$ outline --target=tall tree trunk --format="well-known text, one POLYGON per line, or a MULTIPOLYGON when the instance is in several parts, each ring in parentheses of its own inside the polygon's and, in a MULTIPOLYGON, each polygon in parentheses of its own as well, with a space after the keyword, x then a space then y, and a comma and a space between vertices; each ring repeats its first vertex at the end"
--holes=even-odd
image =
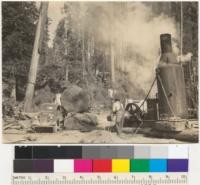
POLYGON ((69 64, 67 62, 66 67, 66 73, 65 80, 68 81, 69 81, 69 64))
POLYGON ((37 73, 38 64, 40 55, 39 51, 40 47, 40 45, 42 42, 43 38, 43 34, 47 16, 48 4, 48 2, 41 2, 41 7, 40 14, 37 27, 36 33, 33 50, 32 56, 30 69, 28 78, 28 82, 26 91, 25 100, 24 109, 26 112, 30 112, 32 111, 32 107, 34 92, 35 85, 37 73))
POLYGON ((87 68, 89 73, 91 73, 91 41, 92 40, 88 39, 87 44, 87 68))
POLYGON ((82 42, 82 46, 81 50, 82 54, 82 70, 83 80, 85 80, 85 77, 86 73, 85 75, 86 71, 85 58, 85 37, 84 30, 81 31, 81 35, 82 39, 81 37, 82 42))
POLYGON ((112 88, 116 87, 115 86, 115 58, 114 43, 113 33, 114 31, 113 25, 112 23, 114 15, 112 14, 114 13, 113 10, 113 3, 111 3, 111 16, 110 18, 111 22, 110 26, 111 24, 110 32, 111 30, 110 35, 110 49, 111 65, 111 76, 112 88))
POLYGON ((115 55, 113 43, 113 38, 111 38, 110 49, 111 63, 111 78, 113 89, 115 85, 114 86, 115 82, 115 55))
POLYGON ((15 103, 16 101, 16 92, 17 86, 16 88, 16 83, 14 83, 12 87, 11 93, 10 97, 14 100, 15 103))

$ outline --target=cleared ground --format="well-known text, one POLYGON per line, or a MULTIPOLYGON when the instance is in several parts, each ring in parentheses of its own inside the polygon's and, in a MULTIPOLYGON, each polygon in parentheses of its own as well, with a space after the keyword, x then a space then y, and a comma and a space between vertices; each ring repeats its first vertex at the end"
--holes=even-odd
POLYGON ((50 143, 48 144, 53 143, 59 144, 70 143, 93 143, 112 144, 125 143, 123 144, 144 143, 184 143, 175 139, 165 139, 149 137, 146 137, 142 134, 123 133, 123 134, 119 136, 114 132, 112 132, 105 130, 105 127, 110 125, 113 123, 108 122, 106 119, 108 112, 102 112, 98 114, 97 114, 99 125, 97 130, 94 130, 90 132, 81 132, 77 130, 68 130, 62 131, 55 133, 23 133, 23 131, 19 131, 9 130, 11 131, 5 134, 3 134, 3 139, 4 143, 45 143, 43 144, 50 143))

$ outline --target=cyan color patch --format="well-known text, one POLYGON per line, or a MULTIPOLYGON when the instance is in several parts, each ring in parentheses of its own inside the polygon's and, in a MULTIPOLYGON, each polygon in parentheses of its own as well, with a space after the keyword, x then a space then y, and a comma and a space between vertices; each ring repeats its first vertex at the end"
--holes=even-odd
POLYGON ((150 159, 150 172, 167 172, 167 160, 165 159, 150 159))

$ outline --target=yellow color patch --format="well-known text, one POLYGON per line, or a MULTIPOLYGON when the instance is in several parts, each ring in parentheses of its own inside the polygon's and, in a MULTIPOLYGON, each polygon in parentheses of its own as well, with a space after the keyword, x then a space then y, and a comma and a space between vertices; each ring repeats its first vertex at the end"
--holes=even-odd
POLYGON ((112 162, 112 172, 130 172, 130 160, 128 159, 113 159, 112 162))

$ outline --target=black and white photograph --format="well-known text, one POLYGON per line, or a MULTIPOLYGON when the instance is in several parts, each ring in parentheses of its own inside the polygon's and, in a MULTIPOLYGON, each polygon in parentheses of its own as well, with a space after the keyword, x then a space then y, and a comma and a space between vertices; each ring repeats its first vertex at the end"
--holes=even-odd
POLYGON ((12 144, 54 143, 61 144, 144 144, 162 144, 197 143, 199 139, 198 102, 198 1, 183 2, 179 1, 140 2, 130 1, 78 1, 74 2, 68 1, 2 1, 2 8, 2 49, 2 133, 3 143, 12 144))

